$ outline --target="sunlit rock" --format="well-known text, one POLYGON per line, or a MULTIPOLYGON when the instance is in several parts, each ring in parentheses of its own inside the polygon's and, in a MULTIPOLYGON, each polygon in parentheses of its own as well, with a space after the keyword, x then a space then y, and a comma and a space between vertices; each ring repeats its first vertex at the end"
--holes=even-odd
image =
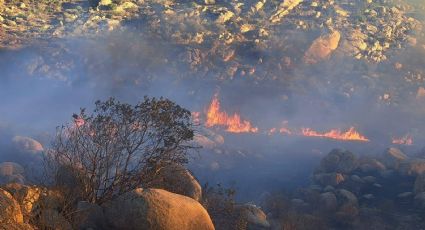
POLYGON ((12 195, 19 204, 25 220, 28 220, 32 215, 33 210, 39 200, 41 193, 41 188, 40 188, 36 186, 30 186, 14 183, 9 184, 5 185, 5 189, 12 194, 12 195))
POLYGON ((313 42, 310 47, 306 52, 304 58, 305 62, 309 64, 313 64, 317 63, 322 60, 326 59, 331 55, 333 51, 337 49, 339 42, 341 38, 341 34, 337 31, 333 31, 328 34, 321 36, 315 40, 313 42))
POLYGON ((408 159, 408 158, 401 150, 392 147, 388 149, 384 152, 382 160, 386 167, 390 168, 391 169, 398 169, 401 163, 402 162, 408 159))
POLYGON ((34 153, 38 153, 43 151, 44 150, 42 144, 37 141, 31 138, 22 136, 15 136, 12 140, 16 147, 20 150, 24 152, 34 153))
POLYGON ((103 205, 106 219, 111 227, 115 229, 121 229, 123 225, 128 229, 140 229, 163 230, 175 229, 186 230, 213 230, 214 226, 206 210, 196 201, 188 197, 173 193, 160 189, 143 189, 139 188, 120 196, 114 200, 103 205))
POLYGON ((20 206, 10 193, 0 188, 0 223, 23 223, 23 217, 20 206))

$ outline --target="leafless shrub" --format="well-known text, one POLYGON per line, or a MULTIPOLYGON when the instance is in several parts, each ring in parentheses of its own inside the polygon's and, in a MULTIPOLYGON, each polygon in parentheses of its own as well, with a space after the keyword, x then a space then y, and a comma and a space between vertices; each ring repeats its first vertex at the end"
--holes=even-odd
POLYGON ((187 163, 187 153, 194 147, 188 143, 193 137, 193 133, 190 112, 170 101, 162 98, 158 99, 145 97, 143 101, 134 106, 119 102, 112 98, 103 102, 97 100, 93 113, 88 115, 83 108, 78 115, 74 114, 74 121, 70 124, 58 127, 56 138, 53 143, 45 158, 45 175, 48 185, 63 192, 65 197, 76 202, 80 200, 101 204, 116 196, 145 185, 149 184, 150 180, 164 167, 171 164, 182 164, 187 163))

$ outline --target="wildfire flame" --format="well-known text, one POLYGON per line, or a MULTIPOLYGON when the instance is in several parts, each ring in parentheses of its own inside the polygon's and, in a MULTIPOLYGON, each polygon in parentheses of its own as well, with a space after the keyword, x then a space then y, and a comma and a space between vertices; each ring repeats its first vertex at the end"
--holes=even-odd
POLYGON ((411 145, 413 144, 413 140, 412 136, 408 134, 409 135, 406 135, 400 138, 392 138, 392 142, 393 144, 404 145, 411 145))
POLYGON ((321 133, 313 130, 309 128, 302 128, 302 135, 306 136, 315 137, 320 137, 333 139, 349 141, 363 141, 368 143, 369 139, 357 132, 354 127, 350 127, 347 131, 343 132, 338 129, 333 129, 328 132, 324 133, 321 133))
POLYGON ((253 127, 249 121, 245 120, 241 120, 240 115, 236 113, 229 115, 225 112, 220 110, 220 103, 218 98, 218 94, 215 94, 207 111, 207 118, 205 124, 206 127, 218 126, 222 126, 226 127, 226 131, 234 133, 245 133, 250 132, 254 133, 258 131, 258 127, 253 127))

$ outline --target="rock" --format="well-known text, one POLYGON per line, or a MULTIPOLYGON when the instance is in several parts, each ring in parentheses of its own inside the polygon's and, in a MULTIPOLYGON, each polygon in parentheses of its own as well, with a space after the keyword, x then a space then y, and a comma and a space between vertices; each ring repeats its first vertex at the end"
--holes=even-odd
POLYGON ((226 11, 222 13, 221 13, 219 17, 217 18, 216 23, 219 24, 224 24, 229 21, 233 16, 234 18, 234 13, 231 11, 226 11))
POLYGON ((278 10, 270 17, 270 21, 273 23, 277 23, 280 22, 283 17, 289 14, 291 10, 292 10, 300 4, 304 0, 284 0, 279 6, 278 10))
POLYGON ((337 219, 345 221, 346 219, 351 220, 357 216, 359 212, 358 207, 358 202, 357 198, 354 194, 349 191, 344 189, 339 189, 336 194, 338 203, 339 204, 338 211, 334 215, 338 218, 337 219))
POLYGON ((375 159, 368 158, 366 159, 361 159, 361 161, 359 164, 359 168, 362 172, 367 173, 382 172, 380 171, 386 170, 386 168, 384 164, 379 161, 375 159))
POLYGON ((418 175, 415 180, 414 187, 414 193, 417 194, 424 192, 425 192, 425 174, 420 174, 422 175, 418 175))
POLYGON ((235 210, 238 214, 238 216, 242 218, 242 220, 246 221, 248 225, 248 229, 254 228, 267 228, 271 226, 267 220, 267 217, 265 213, 258 207, 252 204, 244 204, 242 205, 237 205, 235 206, 235 210))
POLYGON ((399 194, 398 193, 397 198, 405 199, 410 197, 414 194, 411 192, 404 192, 399 194))
POLYGON ((337 190, 337 193, 338 203, 343 204, 348 204, 356 206, 358 206, 358 200, 356 196, 352 193, 350 191, 343 189, 339 189, 341 190, 337 190))
POLYGON ((13 162, 2 162, 4 163, 0 163, 0 184, 15 183, 19 183, 23 184, 25 180, 25 179, 22 174, 24 173, 24 168, 18 164, 13 162))
POLYGON ((399 170, 402 175, 407 175, 414 176, 419 175, 425 173, 425 159, 411 159, 400 163, 399 170))
POLYGON ((103 207, 106 219, 112 229, 140 229, 163 230, 175 229, 186 230, 196 230, 200 229, 211 230, 215 228, 206 210, 196 201, 191 198, 176 194, 160 189, 143 189, 139 188, 120 196, 114 200, 104 204, 103 207))
POLYGON ((306 210, 309 206, 310 205, 303 200, 301 199, 292 199, 291 202, 291 206, 294 210, 301 211, 301 212, 306 210))
POLYGON ((23 216, 19 204, 13 197, 9 192, 0 188, 0 223, 9 223, 13 224, 15 223, 19 224, 23 223, 23 216))
POLYGON ((24 168, 20 165, 16 163, 12 162, 3 162, 1 163, 0 164, 0 176, 7 176, 19 174, 23 174, 24 172, 24 168))
POLYGON ((341 36, 339 32, 337 31, 333 31, 327 35, 321 36, 315 40, 313 42, 310 47, 306 52, 304 56, 304 59, 306 63, 310 64, 314 64, 320 61, 328 58, 334 50, 338 47, 341 36))
POLYGON ((371 200, 375 198, 376 197, 372 194, 366 194, 362 196, 364 198, 368 200, 371 200))
POLYGON ((5 188, 14 198, 19 203, 25 220, 28 220, 31 215, 33 211, 34 206, 39 199, 41 194, 41 188, 34 186, 28 186, 16 183, 6 184, 5 188))
POLYGON ((400 150, 396 148, 393 147, 386 150, 383 155, 383 162, 387 168, 394 169, 398 169, 401 163, 402 162, 408 159, 408 157, 400 150))
POLYGON ((80 201, 77 205, 77 217, 76 219, 78 223, 77 222, 78 229, 105 229, 104 223, 106 222, 102 208, 99 205, 91 203, 84 201, 80 201))
POLYGON ((202 193, 202 189, 199 183, 187 169, 180 165, 175 164, 166 167, 159 171, 159 172, 152 182, 150 187, 163 189, 171 192, 190 197, 198 201, 202 200, 201 199, 202 193))
POLYGON ((34 226, 33 228, 31 225, 23 223, 2 223, 1 227, 0 229, 5 230, 34 230, 34 226))
POLYGON ((204 3, 207 5, 214 5, 216 3, 215 0, 204 0, 204 3))
POLYGON ((424 209, 425 207, 425 192, 422 192, 418 194, 414 197, 414 201, 416 202, 414 202, 417 207, 424 209))
POLYGON ((364 182, 372 184, 376 182, 376 177, 370 176, 366 176, 361 179, 364 181, 364 182))
POLYGON ((321 160, 320 165, 318 171, 321 172, 332 173, 330 172, 343 173, 349 173, 357 167, 357 160, 354 154, 348 151, 338 150, 340 149, 334 149, 326 156, 321 160))
POLYGON ((332 186, 328 185, 322 190, 325 192, 331 192, 335 190, 336 189, 332 186))
POLYGON ((339 173, 322 173, 318 174, 315 174, 313 178, 315 181, 324 186, 330 185, 331 186, 335 186, 341 183, 345 180, 343 175, 339 173))
POLYGON ((112 4, 113 3, 112 0, 99 0, 101 1, 97 4, 100 6, 108 6, 112 4))
POLYGON ((353 175, 349 178, 351 178, 351 180, 357 183, 364 183, 364 180, 357 175, 353 175))
POLYGON ((71 230, 73 229, 71 225, 57 210, 47 209, 43 209, 40 213, 38 220, 38 226, 40 226, 42 230, 43 229, 50 229, 67 230, 71 230))
POLYGON ((12 141, 18 149, 25 152, 34 153, 38 153, 44 151, 44 149, 42 145, 37 141, 31 138, 27 137, 19 136, 15 136, 12 140, 12 141))
POLYGON ((319 200, 320 208, 324 208, 327 211, 335 211, 338 205, 337 200, 337 199, 334 193, 331 192, 321 193, 319 200))

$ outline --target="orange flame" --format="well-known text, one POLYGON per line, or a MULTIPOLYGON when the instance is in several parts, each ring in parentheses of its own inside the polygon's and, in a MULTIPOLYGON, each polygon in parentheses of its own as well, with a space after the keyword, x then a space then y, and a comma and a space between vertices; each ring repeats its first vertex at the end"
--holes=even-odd
POLYGON ((226 131, 234 133, 240 133, 253 132, 253 133, 258 131, 258 127, 253 127, 249 121, 245 120, 241 120, 240 115, 236 113, 230 116, 225 112, 220 110, 220 103, 218 98, 218 94, 215 94, 209 107, 207 111, 207 119, 205 124, 207 128, 208 127, 216 126, 217 125, 226 127, 226 131))
POLYGON ((302 135, 306 136, 315 137, 320 137, 334 139, 348 141, 364 141, 366 142, 370 140, 365 137, 358 132, 357 132, 354 127, 350 127, 347 131, 343 132, 337 129, 332 129, 331 131, 324 133, 320 133, 309 128, 302 128, 302 135))
POLYGON ((400 138, 392 138, 392 142, 393 144, 404 145, 411 145, 413 144, 413 140, 412 136, 408 134, 409 135, 406 135, 400 138))
POLYGON ((287 129, 289 128, 282 127, 282 129, 281 127, 279 131, 282 135, 283 134, 291 135, 292 134, 291 130, 287 129))

